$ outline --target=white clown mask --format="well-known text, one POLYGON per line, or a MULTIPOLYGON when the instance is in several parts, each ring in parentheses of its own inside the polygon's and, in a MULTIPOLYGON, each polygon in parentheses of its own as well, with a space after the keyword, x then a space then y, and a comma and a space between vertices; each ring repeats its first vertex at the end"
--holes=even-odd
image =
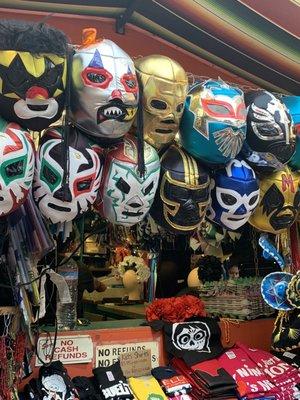
MULTIPOLYGON (((137 110, 138 100, 138 85, 133 61, 125 52, 112 41, 105 39, 97 42, 94 37, 92 44, 89 39, 85 45, 76 50, 73 61, 73 102, 72 107, 75 124, 82 129, 88 134, 102 139, 116 139, 125 135, 129 130, 132 124, 137 110)), ((96 33, 92 30, 91 36, 96 33)))
POLYGON ((131 137, 126 137, 124 142, 118 144, 108 152, 105 161, 103 176, 98 198, 95 208, 106 218, 112 223, 127 226, 131 226, 141 221, 147 214, 153 202, 159 179, 160 165, 158 154, 153 147, 146 143, 144 145, 145 166, 146 170, 143 178, 138 174, 137 145, 136 140, 131 137))
POLYGON ((31 187, 34 173, 34 147, 32 142, 28 133, 15 123, 9 123, 0 118, 0 158, 1 162, 0 167, 0 217, 4 216, 10 213, 19 207, 24 202, 31 187))
POLYGON ((100 185, 102 169, 101 154, 101 149, 97 147, 90 147, 85 137, 76 131, 71 133, 71 139, 68 147, 69 167, 69 175, 66 180, 66 186, 63 185, 64 179, 64 145, 61 134, 58 130, 52 130, 42 137, 37 156, 34 186, 34 197, 42 214, 46 217, 53 223, 61 223, 71 221, 89 209, 96 199, 97 191, 100 185))

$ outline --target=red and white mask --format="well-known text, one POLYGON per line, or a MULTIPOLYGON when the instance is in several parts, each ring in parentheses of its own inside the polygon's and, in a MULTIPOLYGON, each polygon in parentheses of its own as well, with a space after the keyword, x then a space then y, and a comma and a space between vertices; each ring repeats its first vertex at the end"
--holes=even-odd
POLYGON ((34 146, 29 134, 25 131, 16 123, 9 123, 0 118, 0 217, 7 215, 18 208, 24 202, 31 187, 34 173, 34 146))
POLYGON ((73 84, 72 107, 75 124, 82 129, 88 134, 103 139, 116 139, 125 135, 129 130, 132 124, 137 110, 138 100, 138 85, 133 60, 120 47, 110 40, 104 39, 97 42, 94 36, 96 31, 92 30, 91 35, 93 36, 92 43, 88 39, 85 45, 76 50, 73 61, 73 70, 72 72, 73 84))
POLYGON ((90 146, 86 138, 75 130, 70 134, 70 142, 68 147, 69 169, 69 173, 64 186, 64 173, 65 167, 64 144, 61 134, 59 130, 48 131, 42 138, 38 151, 36 162, 36 167, 34 185, 34 197, 42 214, 53 223, 61 223, 71 221, 89 209, 90 205, 94 203, 100 183, 102 171, 101 153, 101 149, 90 146))

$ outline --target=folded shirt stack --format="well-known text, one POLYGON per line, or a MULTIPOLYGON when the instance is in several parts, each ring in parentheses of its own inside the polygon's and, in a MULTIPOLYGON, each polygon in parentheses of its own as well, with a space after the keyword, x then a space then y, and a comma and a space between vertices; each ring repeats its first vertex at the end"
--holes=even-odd
POLYGON ((162 388, 164 392, 168 397, 169 399, 174 400, 191 400, 189 394, 192 390, 192 386, 190 382, 182 375, 178 375, 175 369, 171 367, 159 367, 152 369, 152 375, 159 381, 162 388))

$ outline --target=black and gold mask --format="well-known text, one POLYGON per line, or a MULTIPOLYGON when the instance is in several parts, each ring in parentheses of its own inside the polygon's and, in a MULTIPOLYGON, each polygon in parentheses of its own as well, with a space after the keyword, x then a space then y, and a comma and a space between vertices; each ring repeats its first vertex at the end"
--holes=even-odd
POLYGON ((250 224, 256 228, 263 231, 277 234, 290 227, 295 220, 299 209, 300 201, 300 197, 299 184, 300 174, 296 172, 292 172, 287 166, 284 169, 273 173, 264 177, 260 180, 260 203, 251 216, 249 220, 250 224))
POLYGON ((198 162, 180 148, 173 145, 161 156, 161 169, 159 187, 156 193, 155 200, 150 212, 156 223, 168 230, 180 234, 188 234, 193 232, 199 226, 205 215, 209 200, 209 188, 210 182, 209 175, 198 162))
POLYGON ((1 21, 0 27, 0 115, 9 121, 16 122, 27 129, 39 131, 46 128, 60 118, 64 107, 66 79, 66 52, 67 42, 63 33, 55 29, 42 24, 36 24, 13 21, 1 21))

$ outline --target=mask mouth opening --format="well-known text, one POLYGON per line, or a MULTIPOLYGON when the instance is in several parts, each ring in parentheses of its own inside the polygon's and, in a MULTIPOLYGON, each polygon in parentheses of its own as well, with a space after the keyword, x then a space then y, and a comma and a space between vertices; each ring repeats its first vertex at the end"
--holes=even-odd
POLYGON ((122 215, 130 217, 138 217, 143 215, 143 212, 138 212, 138 211, 136 212, 128 211, 124 211, 123 210, 122 215))
POLYGON ((294 222, 296 214, 292 207, 288 206, 287 207, 283 207, 280 211, 276 211, 270 218, 270 223, 271 225, 275 230, 284 229, 290 226, 294 222))
POLYGON ((49 208, 51 208, 58 211, 67 212, 71 212, 71 209, 68 207, 60 206, 52 203, 48 203, 49 208))
POLYGON ((99 124, 107 120, 112 120, 123 121, 127 115, 127 108, 124 103, 120 100, 116 99, 118 100, 111 100, 109 103, 98 108, 97 113, 97 124, 99 124))
POLYGON ((163 134, 168 134, 173 133, 173 130, 171 129, 155 129, 155 132, 163 134))

